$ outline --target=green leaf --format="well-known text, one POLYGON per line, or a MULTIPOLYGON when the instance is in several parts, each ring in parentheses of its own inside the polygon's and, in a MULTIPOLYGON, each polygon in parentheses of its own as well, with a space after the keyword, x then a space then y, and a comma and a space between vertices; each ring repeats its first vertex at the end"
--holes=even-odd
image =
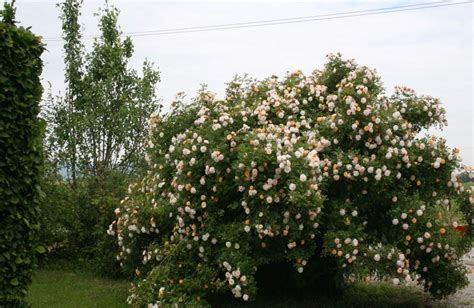
POLYGON ((11 285, 16 286, 20 283, 19 282, 17 278, 15 278, 11 280, 10 283, 11 285))
POLYGON ((36 249, 36 251, 41 254, 45 253, 46 251, 45 247, 40 245, 41 246, 37 246, 36 249))

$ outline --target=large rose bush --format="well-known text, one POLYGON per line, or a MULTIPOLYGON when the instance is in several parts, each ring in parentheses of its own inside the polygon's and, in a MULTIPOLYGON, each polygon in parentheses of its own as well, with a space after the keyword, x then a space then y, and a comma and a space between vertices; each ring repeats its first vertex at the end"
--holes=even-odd
POLYGON ((381 81, 375 71, 335 55, 329 55, 324 69, 307 76, 298 70, 282 79, 273 76, 260 82, 238 77, 228 85, 225 98, 221 100, 203 89, 192 103, 185 105, 178 100, 169 114, 151 116, 147 158, 151 166, 146 177, 129 187, 129 194, 116 210, 117 219, 112 223, 108 232, 116 236, 120 249, 117 258, 125 268, 133 269, 137 277, 129 297, 130 304, 165 306, 174 303, 205 305, 209 293, 228 290, 236 297, 248 302, 256 297, 257 289, 255 275, 261 265, 279 262, 292 263, 296 272, 311 276, 328 265, 320 260, 330 260, 338 277, 347 282, 372 278, 391 281, 395 284, 419 284, 436 297, 447 296, 466 284, 465 269, 459 259, 471 245, 470 228, 464 233, 456 230, 456 226, 472 220, 472 205, 456 174, 461 162, 457 150, 450 150, 443 139, 421 134, 422 130, 446 124, 445 113, 438 100, 429 96, 419 96, 409 88, 397 87, 392 96, 385 96, 381 81))

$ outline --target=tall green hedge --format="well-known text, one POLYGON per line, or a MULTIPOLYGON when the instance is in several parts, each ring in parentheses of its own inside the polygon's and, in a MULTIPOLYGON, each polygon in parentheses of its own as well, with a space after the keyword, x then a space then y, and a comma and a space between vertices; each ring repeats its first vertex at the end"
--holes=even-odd
POLYGON ((44 248, 38 245, 38 203, 41 192, 38 183, 42 163, 41 136, 42 126, 38 116, 40 109, 39 104, 42 93, 42 88, 39 77, 42 70, 42 62, 40 58, 44 48, 39 38, 26 28, 15 26, 14 17, 14 10, 11 5, 5 4, 4 10, 0 11, 3 17, 0 23, 0 307, 10 307, 27 306, 24 299, 27 292, 27 288, 31 281, 31 275, 36 263, 36 254, 43 252, 44 248))

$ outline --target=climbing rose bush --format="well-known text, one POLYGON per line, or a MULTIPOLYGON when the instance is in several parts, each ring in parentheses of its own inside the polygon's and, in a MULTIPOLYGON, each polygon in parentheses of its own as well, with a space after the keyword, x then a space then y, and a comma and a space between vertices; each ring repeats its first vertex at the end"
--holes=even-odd
POLYGON ((283 261, 293 264, 296 272, 310 276, 328 265, 317 263, 321 255, 333 260, 336 272, 346 283, 367 279, 389 280, 396 284, 419 284, 436 297, 443 297, 466 285, 465 269, 459 259, 471 245, 471 226, 464 234, 455 228, 472 220, 472 205, 455 172, 460 165, 459 151, 449 149, 442 138, 422 135, 421 130, 446 125, 445 112, 438 99, 417 94, 408 87, 397 87, 392 96, 386 96, 377 72, 338 55, 328 55, 328 61, 323 70, 317 70, 307 77, 300 70, 289 74, 282 79, 273 76, 262 81, 239 77, 229 83, 224 100, 203 89, 190 104, 184 105, 179 96, 168 115, 151 114, 147 158, 150 167, 147 175, 139 182, 130 185, 128 195, 115 211, 117 217, 107 232, 116 237, 120 248, 117 258, 125 268, 134 270, 136 277, 128 300, 131 305, 163 307, 173 304, 207 305, 208 294, 227 290, 244 301, 255 299, 257 294, 255 274, 261 265, 283 261))

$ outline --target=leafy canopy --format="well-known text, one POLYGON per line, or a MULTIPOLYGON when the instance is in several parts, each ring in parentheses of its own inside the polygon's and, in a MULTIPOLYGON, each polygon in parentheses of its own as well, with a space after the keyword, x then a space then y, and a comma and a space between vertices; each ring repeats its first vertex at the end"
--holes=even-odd
POLYGON ((92 51, 86 52, 82 41, 79 20, 82 1, 68 0, 60 4, 63 29, 66 71, 65 77, 67 86, 64 96, 54 97, 50 94, 46 116, 49 126, 49 137, 48 144, 50 156, 60 167, 66 168, 69 176, 74 182, 77 177, 103 177, 109 171, 113 170, 127 173, 141 164, 144 149, 143 140, 147 132, 146 122, 149 114, 161 109, 155 96, 156 84, 159 80, 159 73, 150 62, 144 61, 141 75, 127 66, 133 54, 133 45, 130 38, 122 39, 118 23, 118 10, 107 5, 100 15, 100 24, 101 36, 94 40, 92 51))

